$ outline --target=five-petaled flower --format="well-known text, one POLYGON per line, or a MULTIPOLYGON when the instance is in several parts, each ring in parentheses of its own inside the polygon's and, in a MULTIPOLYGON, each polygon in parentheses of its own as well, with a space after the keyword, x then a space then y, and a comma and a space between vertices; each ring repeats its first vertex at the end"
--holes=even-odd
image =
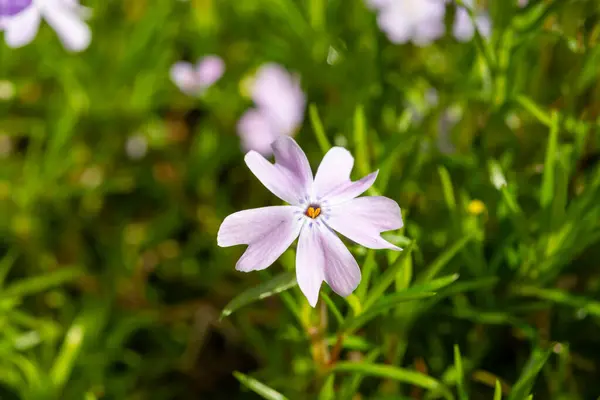
POLYGON ((355 259, 334 231, 363 246, 373 249, 401 250, 382 238, 381 232, 398 229, 403 226, 400 208, 394 200, 380 196, 357 197, 368 189, 376 179, 377 171, 353 182, 349 177, 355 160, 345 148, 335 147, 328 151, 321 163, 314 178, 306 155, 291 137, 279 137, 272 145, 275 161, 274 165, 255 151, 248 152, 244 159, 251 171, 271 192, 291 205, 267 207, 236 212, 223 221, 218 233, 218 245, 223 247, 244 244, 249 246, 236 264, 236 269, 245 272, 265 269, 275 262, 286 249, 299 237, 296 255, 296 272, 298 285, 312 307, 316 305, 321 284, 324 280, 338 295, 347 296, 353 292, 361 280, 361 272, 355 259))
POLYGON ((444 35, 445 29, 444 19, 445 11, 445 0, 367 0, 367 5, 378 12, 377 21, 381 29, 393 43, 400 44, 411 42, 416 45, 421 46, 427 45, 444 35))
POLYGON ((86 49, 91 41, 91 32, 84 20, 90 16, 90 9, 80 6, 77 0, 0 0, 0 29, 4 30, 5 41, 9 47, 18 48, 28 44, 36 37, 42 17, 47 21, 56 32, 64 46, 71 51, 81 51, 86 49))
POLYGON ((221 58, 215 55, 207 55, 197 61, 196 65, 183 61, 176 62, 170 69, 170 75, 171 79, 179 88, 184 93, 190 95, 200 95, 221 78, 225 70, 225 63, 221 58))
POLYGON ((474 0, 463 0, 463 4, 477 12, 473 22, 468 12, 463 6, 457 8, 453 29, 453 34, 456 39, 462 42, 470 41, 474 36, 476 27, 480 34, 485 38, 489 38, 491 34, 492 26, 490 17, 487 13, 477 10, 476 5, 474 0))
POLYGON ((248 110, 240 119, 237 126, 238 133, 241 139, 242 146, 246 151, 253 150, 265 155, 271 155, 271 143, 280 136, 293 136, 303 121, 306 102, 305 95, 302 91, 298 77, 290 73, 280 65, 273 63, 267 63, 259 68, 251 86, 251 97, 256 106, 248 110))

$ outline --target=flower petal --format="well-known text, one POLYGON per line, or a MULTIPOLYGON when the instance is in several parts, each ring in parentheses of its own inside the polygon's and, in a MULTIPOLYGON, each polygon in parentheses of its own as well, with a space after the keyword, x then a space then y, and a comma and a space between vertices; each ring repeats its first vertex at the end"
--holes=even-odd
POLYGON ((245 272, 264 269, 271 265, 292 243, 298 236, 304 220, 303 216, 298 217, 295 213, 297 208, 289 206, 274 206, 237 212, 227 217, 223 222, 219 230, 217 240, 219 246, 226 247, 241 244, 248 244, 249 246, 236 264, 236 269, 245 272))
POLYGON ((296 257, 296 272, 298 285, 312 307, 315 307, 318 300, 319 291, 324 278, 324 266, 325 262, 320 242, 321 238, 316 223, 311 223, 304 225, 299 238, 296 257))
POLYGON ((322 198, 326 201, 328 206, 339 204, 352 199, 358 196, 370 188, 375 181, 379 171, 376 171, 354 182, 349 180, 345 183, 339 186, 330 192, 326 193, 322 198))
POLYGON ((324 277, 329 286, 338 294, 345 297, 351 294, 356 288, 360 282, 361 278, 361 272, 355 259, 337 235, 327 227, 322 224, 315 225, 319 231, 320 239, 320 245, 324 260, 324 277))
POLYGON ((280 137, 272 145, 273 150, 275 157, 276 163, 290 171, 297 183, 301 185, 305 193, 306 193, 312 184, 313 176, 311 168, 305 153, 293 139, 288 137, 280 137))
POLYGON ((250 169, 254 174, 270 191, 283 200, 291 204, 301 204, 310 192, 312 184, 312 172, 307 159, 304 153, 294 140, 288 137, 279 137, 272 145, 273 151, 275 155, 275 165, 269 162, 257 152, 251 151, 245 156, 246 163, 250 169))
POLYGON ((16 48, 24 46, 30 43, 35 37, 38 31, 41 18, 39 11, 36 7, 29 7, 28 9, 13 17, 7 18, 3 21, 4 33, 6 43, 9 47, 16 48))
POLYGON ((378 14, 377 21, 380 28, 388 37, 391 42, 397 44, 402 44, 408 42, 411 38, 413 34, 413 26, 411 21, 407 19, 402 10, 397 7, 392 6, 387 9, 384 9, 378 14))
POLYGON ((455 20, 453 26, 453 34, 457 40, 464 42, 472 39, 474 35, 475 30, 473 22, 470 17, 466 9, 461 7, 456 10, 455 20))
POLYGON ((268 116, 273 127, 275 128, 278 135, 292 135, 297 128, 303 121, 306 99, 300 85, 299 80, 278 64, 270 63, 264 65, 257 71, 251 91, 251 96, 256 105, 261 108, 263 113, 268 116))
POLYGON ((195 74, 194 68, 191 63, 182 61, 174 63, 170 70, 170 77, 173 83, 183 92, 187 94, 192 94, 198 91, 198 87, 195 74))
POLYGON ((371 197, 363 197, 354 199, 330 208, 327 212, 327 217, 326 222, 328 226, 355 242, 365 247, 373 249, 387 249, 400 250, 398 247, 386 241, 380 236, 381 232, 402 228, 403 224, 400 208, 394 200, 381 196, 373 196, 371 197))
POLYGON ((62 2, 52 1, 47 4, 43 9, 44 17, 56 32, 63 44, 68 50, 76 52, 85 50, 89 45, 91 41, 91 32, 88 26, 77 12, 78 11, 62 2))
POLYGON ((196 68, 196 72, 199 84, 204 88, 208 88, 221 78, 224 73, 225 69, 225 64, 223 60, 219 57, 215 55, 208 55, 198 61, 196 68))
POLYGON ((327 193, 332 191, 341 186, 350 182, 350 174, 353 167, 354 159, 350 152, 344 148, 340 147, 333 147, 327 152, 318 168, 315 178, 313 186, 314 193, 317 199, 324 197, 327 193))
POLYGON ((277 138, 277 134, 273 130, 267 117, 258 109, 251 109, 246 111, 239 120, 237 126, 237 131, 242 143, 242 147, 247 151, 254 150, 265 156, 271 155, 273 150, 271 146, 272 142, 277 138))

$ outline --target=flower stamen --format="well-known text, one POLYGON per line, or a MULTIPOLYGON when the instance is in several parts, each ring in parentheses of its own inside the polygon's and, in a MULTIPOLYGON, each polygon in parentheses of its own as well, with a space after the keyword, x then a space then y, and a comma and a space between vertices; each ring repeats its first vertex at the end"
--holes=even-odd
POLYGON ((305 215, 313 219, 316 219, 321 213, 321 207, 312 205, 308 207, 305 213, 305 215))

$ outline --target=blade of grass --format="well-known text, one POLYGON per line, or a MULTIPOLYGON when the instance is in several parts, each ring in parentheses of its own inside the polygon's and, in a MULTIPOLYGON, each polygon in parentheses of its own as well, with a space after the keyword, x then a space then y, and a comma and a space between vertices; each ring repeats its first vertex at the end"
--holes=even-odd
POLYGON ((455 255, 459 253, 474 236, 475 235, 469 235, 464 237, 455 243, 448 249, 434 260, 426 269, 416 280, 416 282, 422 283, 430 280, 434 278, 448 263, 455 255))
POLYGON ((465 389, 464 378, 464 373, 460 351, 459 347, 456 343, 454 346, 454 360, 457 376, 457 387, 459 398, 461 400, 468 400, 468 396, 465 389))
POLYGON ((427 291, 411 290, 415 288, 410 288, 405 291, 388 295, 381 298, 377 301, 368 309, 366 309, 359 314, 346 320, 343 326, 343 330, 347 331, 351 331, 359 328, 372 319, 380 314, 392 309, 400 303, 412 301, 435 296, 434 292, 427 291))
POLYGON ((82 346, 86 332, 86 326, 80 321, 78 320, 74 323, 73 323, 67 332, 62 346, 50 372, 50 377, 55 390, 58 394, 65 385, 71 374, 74 365, 82 346))
POLYGON ((570 295, 570 294, 558 289, 548 289, 524 285, 519 285, 513 288, 515 293, 522 296, 533 297, 540 299, 551 301, 558 304, 563 304, 585 310, 589 314, 600 318, 600 302, 594 300, 588 297, 570 295))
POLYGON ((367 132, 366 119, 363 106, 362 105, 358 105, 355 110, 354 117, 354 141, 356 156, 356 163, 359 173, 363 176, 368 175, 371 171, 368 154, 367 132))
POLYGON ((287 398, 278 392, 257 380, 237 371, 236 370, 233 374, 235 378, 239 381, 245 386, 259 395, 265 399, 270 400, 287 400, 287 398))
POLYGON ((324 155, 332 147, 328 139, 326 134, 321 120, 319 116, 317 108, 315 104, 311 103, 309 106, 309 118, 315 135, 320 148, 324 155))
POLYGON ((548 359, 552 351, 552 348, 545 350, 536 347, 533 351, 520 377, 513 387, 507 400, 519 400, 524 399, 529 395, 537 376, 548 359))
POLYGON ((23 279, 8 286, 5 290, 0 293, 0 300, 17 297, 22 297, 42 292, 50 288, 61 285, 74 280, 82 276, 84 272, 81 268, 75 267, 66 267, 49 273, 30 278, 23 279))
POLYGON ((502 398, 502 388, 501 384, 499 380, 496 380, 494 394, 493 400, 501 400, 502 398))
POLYGON ((554 198, 555 178, 555 167, 557 148, 559 124, 558 123, 558 114, 552 111, 551 116, 550 136, 549 137, 542 179, 542 184, 540 196, 540 203, 544 209, 549 206, 554 198))
POLYGON ((451 180, 450 175, 446 168, 441 165, 438 169, 438 174, 439 174, 442 185, 444 197, 447 206, 450 212, 454 212, 456 209, 456 200, 454 194, 453 186, 451 180))
POLYGON ((320 294, 321 297, 325 302, 329 309, 332 313, 337 321, 338 325, 342 325, 344 323, 344 319, 341 313, 331 298, 323 290, 320 294))
POLYGON ((522 95, 518 95, 515 99, 517 103, 525 109, 541 123, 548 127, 552 127, 552 119, 551 114, 545 111, 532 100, 527 97, 522 95))
POLYGON ((415 242, 413 240, 403 251, 398 258, 390 268, 388 268, 378 280, 377 284, 370 290, 367 298, 364 302, 364 308, 368 308, 383 295, 388 288, 393 284, 399 271, 404 265, 405 261, 411 254, 415 246, 415 242))
POLYGON ((227 304, 221 313, 220 320, 228 316, 238 309, 255 301, 264 299, 273 295, 287 290, 297 285, 295 272, 285 272, 275 277, 268 281, 262 283, 255 287, 248 289, 237 296, 227 304))
MULTIPOLYGON (((358 391, 361 383, 364 378, 364 374, 357 373, 352 376, 349 379, 341 389, 341 399, 347 400, 351 400, 358 391)), ((371 364, 375 362, 381 353, 380 349, 374 349, 365 356, 364 362, 371 364)))
POLYGON ((18 255, 16 248, 11 248, 2 259, 0 262, 0 287, 3 286, 6 277, 16 260, 18 255))
POLYGON ((435 379, 419 372, 394 366, 388 365, 374 364, 363 362, 339 362, 332 367, 331 372, 345 372, 358 373, 369 376, 391 379, 421 387, 441 394, 447 399, 452 399, 454 398, 448 388, 435 379))
POLYGON ((365 258, 364 264, 361 270, 362 278, 361 276, 361 281, 355 292, 357 297, 364 300, 366 296, 369 286, 371 278, 373 272, 377 266, 375 260, 375 250, 369 249, 365 258))

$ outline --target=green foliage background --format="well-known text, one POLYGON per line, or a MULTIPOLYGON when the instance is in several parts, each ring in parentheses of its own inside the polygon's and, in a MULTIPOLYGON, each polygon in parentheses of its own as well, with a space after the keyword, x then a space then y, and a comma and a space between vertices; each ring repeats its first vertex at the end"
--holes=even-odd
MULTIPOLYGON (((378 29, 374 14, 359 0, 191 0, 84 1, 94 10, 92 45, 82 54, 68 54, 46 24, 33 44, 15 51, 0 45, 0 76, 4 95, 0 103, 0 285, 0 399, 280 399, 529 399, 593 399, 600 394, 600 257, 600 175, 598 145, 600 4, 593 0, 534 0, 523 10, 510 0, 487 1, 494 27, 492 39, 459 43, 449 34, 425 48, 392 45, 378 29), (354 178, 381 169, 373 191, 395 199, 403 210, 406 228, 387 237, 405 249, 402 253, 366 251, 351 245, 364 275, 359 289, 345 300, 324 287, 317 309, 311 309, 293 282, 293 248, 265 272, 245 274, 233 270, 242 248, 218 249, 215 236, 223 217, 238 210, 277 203, 245 167, 234 124, 250 103, 243 83, 261 63, 273 61, 299 74, 311 105, 297 138, 315 168, 329 143, 347 146, 356 157, 354 178), (170 82, 168 72, 173 62, 210 53, 222 55, 228 68, 223 78, 200 99, 185 97, 170 82), (136 135, 146 139, 149 151, 141 160, 127 157, 125 142, 136 135), (239 295, 226 318, 218 319, 225 305, 239 295), (426 102, 431 88, 437 89, 438 104, 426 102), (457 125, 440 124, 449 109, 457 125), (258 301, 265 291, 283 291, 258 301)), ((449 4, 447 17, 449 32, 455 7, 449 4)))

